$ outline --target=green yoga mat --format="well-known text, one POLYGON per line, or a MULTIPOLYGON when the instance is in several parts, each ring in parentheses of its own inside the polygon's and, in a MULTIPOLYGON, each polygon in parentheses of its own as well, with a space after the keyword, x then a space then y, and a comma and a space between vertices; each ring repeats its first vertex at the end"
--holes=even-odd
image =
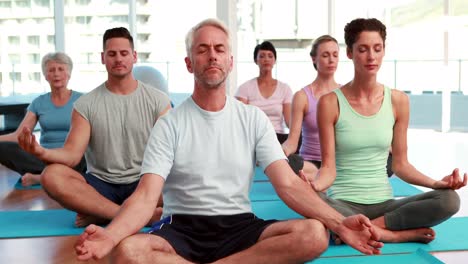
MULTIPOLYGON (((58 209, 56 210, 24 211, 0 211, 0 238, 16 238, 33 237, 56 236, 61 236, 78 235, 83 232, 84 228, 75 227, 74 224, 76 213, 65 209, 58 209)), ((146 228, 141 231, 147 230, 146 228)))
POLYGON ((404 264, 408 263, 419 264, 442 264, 443 262, 438 259, 430 254, 426 251, 419 249, 413 253, 407 254, 378 255, 370 256, 361 256, 341 257, 323 258, 323 257, 307 263, 314 264, 372 264, 376 263, 383 264, 393 264, 400 263, 404 264))
MULTIPOLYGON (((279 198, 276 194, 268 178, 264 173, 260 167, 255 167, 254 183, 251 192, 251 197, 250 195, 252 201, 258 201, 279 200, 279 198)), ((389 179, 392 186, 393 192, 394 197, 403 197, 418 194, 424 192, 410 184, 407 183, 397 177, 394 176, 389 179)))
MULTIPOLYGON (((442 251, 464 250, 468 250, 468 217, 454 217, 441 224, 434 227, 436 234, 436 239, 429 244, 415 243, 386 243, 382 250, 382 254, 388 254, 409 253, 414 252, 420 248, 429 252, 442 251)), ((260 201, 251 203, 254 212, 258 217, 266 219, 276 219, 281 220, 302 218, 303 217, 290 209, 281 201, 260 201)), ((360 252, 346 245, 331 245, 321 257, 352 256, 362 255, 360 252)))

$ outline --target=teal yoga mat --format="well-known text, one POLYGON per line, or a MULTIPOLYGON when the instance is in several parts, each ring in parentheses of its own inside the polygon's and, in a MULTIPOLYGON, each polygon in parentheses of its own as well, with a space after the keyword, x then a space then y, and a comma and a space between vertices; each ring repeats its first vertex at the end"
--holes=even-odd
POLYGON ((34 237, 57 236, 80 235, 84 229, 75 227, 74 224, 76 213, 63 209, 58 209, 56 210, 24 211, 0 211, 0 238, 11 238, 34 237))
POLYGON ((383 264, 409 263, 428 264, 443 264, 443 262, 438 259, 422 249, 419 249, 413 253, 407 254, 378 255, 370 256, 357 256, 345 257, 319 258, 313 261, 306 263, 315 264, 372 264, 376 263, 383 264))
MULTIPOLYGON (((0 238, 20 238, 29 237, 60 236, 77 235, 83 233, 83 228, 74 227, 75 213, 64 209, 59 209, 55 210, 29 211, 0 211, 0 238)), ((437 234, 436 238, 431 244, 410 243, 386 244, 382 250, 382 254, 400 254, 416 252, 420 248, 427 251, 441 251, 468 250, 468 217, 462 217, 458 218, 452 218, 445 222, 435 227, 437 234)), ((301 218, 298 214, 289 209, 285 204, 279 201, 265 201, 261 202, 255 202, 252 204, 254 212, 260 217, 267 219, 286 219, 301 218)), ((360 256, 362 254, 346 245, 331 245, 321 257, 360 256)), ((149 230, 146 228, 141 231, 149 230)))
MULTIPOLYGON (((415 243, 386 243, 382 250, 382 254, 388 254, 409 253, 414 252, 420 248, 429 252, 440 251, 468 250, 468 217, 454 217, 441 224, 434 227, 436 234, 436 239, 429 244, 415 243)), ((251 203, 254 212, 258 217, 266 219, 276 219, 281 220, 302 218, 302 217, 290 209, 281 201, 259 201, 251 203)), ((321 257, 351 256, 362 255, 360 252, 346 245, 331 245, 321 257)))
POLYGON ((42 189, 42 186, 39 184, 37 184, 29 186, 23 186, 21 182, 21 176, 16 183, 15 182, 14 188, 18 190, 33 190, 42 189))
MULTIPOLYGON (((254 184, 251 191, 251 198, 253 201, 274 200, 279 200, 268 178, 264 173, 260 167, 256 167, 255 170, 254 180, 254 184)), ((418 194, 424 192, 419 189, 395 176, 393 176, 389 179, 392 186, 393 192, 395 197, 403 197, 418 194)))

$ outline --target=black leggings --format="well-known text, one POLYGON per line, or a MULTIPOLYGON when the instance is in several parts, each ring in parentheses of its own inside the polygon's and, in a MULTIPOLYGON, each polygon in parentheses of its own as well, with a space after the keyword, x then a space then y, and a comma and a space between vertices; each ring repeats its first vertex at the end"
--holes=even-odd
MULTIPOLYGON (((20 147, 18 143, 14 142, 0 142, 0 163, 12 170, 17 172, 21 175, 24 175, 25 173, 40 174, 43 170, 45 168, 46 164, 39 159, 33 155, 25 151, 20 147)), ((75 166, 75 170, 83 174, 86 172, 86 163, 84 157, 83 157, 79 164, 75 166)))

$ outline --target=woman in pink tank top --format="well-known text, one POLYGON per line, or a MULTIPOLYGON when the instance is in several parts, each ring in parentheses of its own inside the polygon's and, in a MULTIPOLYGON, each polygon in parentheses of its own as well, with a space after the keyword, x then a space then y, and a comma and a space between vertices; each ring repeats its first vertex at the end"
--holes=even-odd
POLYGON ((270 41, 265 41, 255 47, 253 57, 259 69, 259 76, 252 79, 240 85, 235 95, 237 99, 245 103, 257 106, 268 116, 275 129, 279 142, 282 144, 287 137, 286 127, 289 127, 290 123, 292 95, 292 91, 288 84, 273 78, 273 68, 276 63, 277 56, 275 47, 270 41))

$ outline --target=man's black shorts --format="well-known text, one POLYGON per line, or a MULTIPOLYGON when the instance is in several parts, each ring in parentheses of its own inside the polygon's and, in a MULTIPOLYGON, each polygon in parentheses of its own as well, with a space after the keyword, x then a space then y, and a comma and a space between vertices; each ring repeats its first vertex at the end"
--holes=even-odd
POLYGON ((256 243, 258 239, 267 226, 278 220, 263 220, 250 213, 242 213, 244 214, 213 216, 187 215, 175 215, 169 216, 154 224, 149 233, 162 237, 169 242, 177 253, 185 259, 199 263, 209 263, 233 254, 248 248, 256 243))

